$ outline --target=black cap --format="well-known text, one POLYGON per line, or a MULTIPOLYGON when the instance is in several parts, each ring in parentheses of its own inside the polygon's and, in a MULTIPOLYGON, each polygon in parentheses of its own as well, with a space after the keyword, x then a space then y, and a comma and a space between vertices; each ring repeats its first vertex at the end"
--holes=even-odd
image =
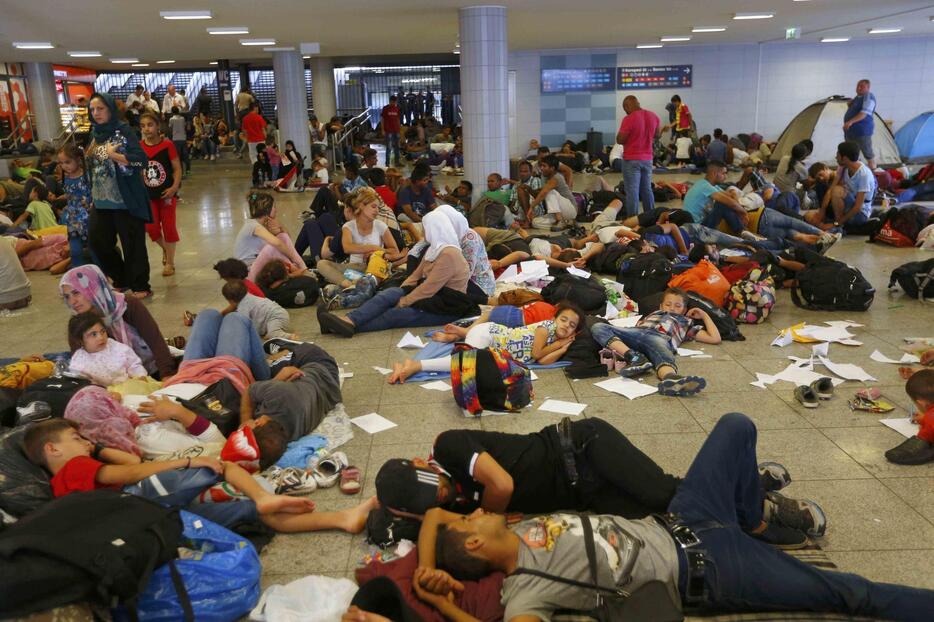
POLYGON ((381 505, 397 510, 417 514, 423 514, 429 509, 438 505, 437 496, 440 475, 432 469, 416 466, 412 461, 404 459, 390 459, 380 469, 375 480, 377 496, 381 505))

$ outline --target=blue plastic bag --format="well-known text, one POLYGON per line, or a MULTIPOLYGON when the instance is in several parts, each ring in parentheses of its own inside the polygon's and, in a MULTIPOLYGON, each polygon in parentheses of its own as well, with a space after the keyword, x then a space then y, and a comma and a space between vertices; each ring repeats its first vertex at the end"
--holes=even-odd
MULTIPOLYGON (((180 545, 194 551, 194 555, 186 559, 178 559, 174 562, 183 580, 192 604, 195 619, 199 622, 228 622, 239 618, 249 612, 257 603, 260 595, 260 580, 261 568, 258 554, 250 542, 227 529, 185 510, 181 511, 184 542, 180 545)), ((174 621, 185 619, 167 564, 154 571, 146 589, 139 596, 137 606, 139 619, 143 621, 174 621)))

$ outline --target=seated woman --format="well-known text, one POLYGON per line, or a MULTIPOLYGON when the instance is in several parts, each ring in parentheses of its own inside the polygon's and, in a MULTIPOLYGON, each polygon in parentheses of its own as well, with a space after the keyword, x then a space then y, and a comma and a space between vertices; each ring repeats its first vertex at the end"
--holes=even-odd
POLYGON ((322 333, 333 333, 343 337, 351 337, 357 332, 371 332, 390 328, 441 325, 458 320, 463 314, 451 314, 437 305, 442 298, 457 299, 458 305, 467 299, 466 293, 470 275, 470 269, 462 253, 458 237, 446 216, 442 213, 431 211, 423 219, 426 238, 430 244, 418 266, 400 287, 385 289, 342 319, 319 306, 317 314, 322 333), (443 291, 449 295, 435 296, 443 291))
POLYGON ((59 289, 66 305, 73 315, 94 309, 100 313, 111 337, 117 341, 132 348, 150 375, 164 381, 175 373, 176 365, 169 351, 164 337, 155 321, 143 303, 134 297, 114 291, 99 268, 90 263, 68 271, 60 280, 59 289))
MULTIPOLYGON (((511 328, 488 321, 475 323, 467 329, 451 324, 445 325, 442 341, 463 341, 472 347, 481 349, 493 347, 506 350, 517 361, 527 365, 533 363, 548 365, 561 359, 577 336, 585 314, 572 303, 563 301, 557 305, 555 318, 530 325, 511 328)), ((421 360, 408 359, 403 363, 394 363, 393 373, 389 377, 389 383, 403 383, 410 376, 421 371, 449 371, 451 367, 450 356, 421 360)))
POLYGON ((467 219, 459 212, 449 205, 439 205, 434 211, 442 213, 448 218, 460 241, 461 249, 470 269, 470 281, 468 285, 468 294, 478 297, 485 304, 487 298, 493 295, 495 291, 495 279, 483 239, 477 232, 470 228, 467 219))
POLYGON ((291 271, 304 272, 307 267, 287 234, 276 220, 275 199, 267 193, 252 191, 247 195, 250 219, 245 222, 237 236, 234 249, 234 257, 250 266, 249 279, 255 282, 260 270, 270 259, 279 259, 289 263, 291 271))

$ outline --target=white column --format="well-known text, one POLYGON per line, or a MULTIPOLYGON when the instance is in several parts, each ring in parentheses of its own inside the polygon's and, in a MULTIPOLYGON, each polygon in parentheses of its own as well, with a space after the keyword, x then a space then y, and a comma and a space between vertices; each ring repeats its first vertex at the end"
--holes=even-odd
POLYGON ((312 101, 315 115, 322 124, 327 123, 337 112, 336 94, 335 89, 333 59, 326 57, 312 56, 309 62, 310 66, 312 83, 312 101))
POLYGON ((304 76, 304 65, 300 52, 294 51, 273 52, 273 66, 275 82, 278 126, 281 138, 280 149, 284 149, 285 140, 292 140, 298 152, 307 158, 306 163, 310 162, 311 150, 304 76))
POLYGON ((51 63, 27 62, 25 66, 25 72, 29 94, 30 109, 35 116, 35 131, 39 140, 52 141, 62 132, 62 124, 53 71, 51 63))
POLYGON ((474 184, 476 195, 485 185, 488 173, 497 172, 506 177, 509 173, 508 148, 508 56, 507 15, 505 6, 473 6, 459 9, 461 105, 463 109, 463 140, 466 178, 474 184))

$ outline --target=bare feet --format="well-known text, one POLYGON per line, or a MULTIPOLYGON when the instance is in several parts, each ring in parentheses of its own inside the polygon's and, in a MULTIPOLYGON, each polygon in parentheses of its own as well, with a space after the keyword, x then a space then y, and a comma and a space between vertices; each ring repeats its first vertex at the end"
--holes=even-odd
POLYGON ((412 359, 408 359, 403 363, 393 363, 393 371, 388 380, 388 383, 393 384, 400 384, 405 382, 412 375, 421 371, 421 363, 412 359))
POLYGON ((342 615, 341 622, 390 622, 389 619, 374 613, 368 612, 361 609, 354 605, 351 605, 346 612, 342 615))
POLYGON ((908 380, 911 376, 917 372, 922 370, 924 368, 918 367, 901 366, 897 369, 899 374, 903 379, 908 380))
POLYGON ((452 343, 458 341, 458 336, 454 334, 449 333, 445 331, 436 331, 430 336, 433 341, 445 343, 452 343))
POLYGON ((338 512, 341 516, 340 524, 340 528, 349 533, 355 534, 360 532, 364 529, 369 512, 380 507, 376 495, 352 508, 338 512))
POLYGON ((293 497, 282 495, 267 495, 256 501, 257 510, 260 515, 279 513, 302 514, 312 512, 316 509, 313 501, 300 497, 293 497))

